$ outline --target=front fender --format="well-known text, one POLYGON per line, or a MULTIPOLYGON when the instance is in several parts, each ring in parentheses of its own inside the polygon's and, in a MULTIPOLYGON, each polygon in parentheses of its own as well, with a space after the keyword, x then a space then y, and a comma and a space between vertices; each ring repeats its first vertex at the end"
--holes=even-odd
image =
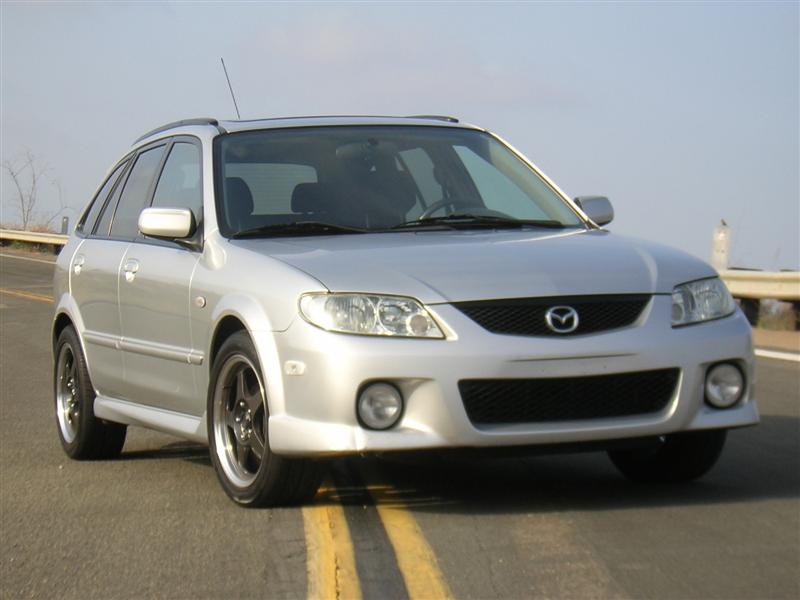
POLYGON ((273 333, 274 329, 271 320, 258 299, 246 294, 232 294, 224 297, 213 308, 211 313, 212 331, 205 344, 206 354, 208 358, 208 368, 204 369, 205 379, 200 386, 200 390, 208 390, 212 365, 213 346, 220 323, 227 317, 234 317, 244 325, 255 346, 262 372, 270 415, 284 414, 284 392, 280 359, 273 333))

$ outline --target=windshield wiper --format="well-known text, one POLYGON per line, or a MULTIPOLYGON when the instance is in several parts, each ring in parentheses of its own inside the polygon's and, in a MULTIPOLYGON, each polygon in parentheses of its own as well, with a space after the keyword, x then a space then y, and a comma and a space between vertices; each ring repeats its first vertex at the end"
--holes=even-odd
POLYGON ((469 227, 477 226, 519 228, 527 226, 560 229, 566 227, 563 223, 553 220, 528 220, 488 215, 478 215, 467 213, 455 213, 450 215, 413 220, 396 225, 391 229, 418 228, 423 228, 427 226, 446 225, 454 228, 462 225, 469 227))
POLYGON ((237 232, 230 237, 237 239, 270 235, 321 235, 367 233, 364 229, 329 223, 314 221, 293 221, 295 222, 276 224, 269 224, 237 232))

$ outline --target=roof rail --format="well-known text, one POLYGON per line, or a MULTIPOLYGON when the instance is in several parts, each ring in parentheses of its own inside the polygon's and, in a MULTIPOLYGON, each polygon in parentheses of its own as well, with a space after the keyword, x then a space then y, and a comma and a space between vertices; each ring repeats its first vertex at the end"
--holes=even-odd
POLYGON ((136 139, 133 143, 136 144, 145 139, 158 133, 179 127, 197 125, 210 125, 219 127, 217 119, 209 118, 193 118, 172 122, 156 128, 148 132, 136 139))
POLYGON ((392 119, 401 118, 409 118, 435 120, 444 121, 454 123, 458 123, 459 119, 451 116, 439 115, 415 115, 407 116, 385 115, 343 115, 306 115, 273 117, 269 117, 250 119, 241 119, 231 120, 231 122, 240 123, 281 120, 319 119, 334 118, 388 118, 392 119))
POLYGON ((453 123, 459 123, 459 119, 455 117, 444 115, 411 115, 406 118, 426 119, 443 121, 453 123))

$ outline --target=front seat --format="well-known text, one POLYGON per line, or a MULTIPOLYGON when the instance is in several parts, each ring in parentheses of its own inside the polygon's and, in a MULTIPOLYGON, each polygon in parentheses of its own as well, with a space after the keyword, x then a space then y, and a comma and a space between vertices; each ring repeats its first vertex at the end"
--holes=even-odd
POLYGON ((253 227, 252 216, 254 206, 252 193, 246 182, 241 177, 226 177, 225 182, 226 208, 227 217, 231 228, 236 231, 242 231, 253 227))

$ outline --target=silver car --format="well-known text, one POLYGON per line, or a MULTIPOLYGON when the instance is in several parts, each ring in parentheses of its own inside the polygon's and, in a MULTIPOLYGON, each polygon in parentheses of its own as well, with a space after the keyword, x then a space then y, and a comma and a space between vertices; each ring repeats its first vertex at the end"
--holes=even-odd
POLYGON ((608 199, 595 196, 570 199, 525 157, 491 132, 448 117, 325 117, 231 121, 196 119, 169 124, 146 134, 112 167, 58 258, 54 284, 56 304, 53 328, 55 407, 60 439, 66 453, 74 459, 107 458, 120 454, 128 425, 145 426, 207 445, 224 491, 240 505, 259 506, 302 502, 316 493, 327 456, 450 448, 533 452, 545 446, 604 449, 624 476, 636 481, 683 481, 705 474, 719 458, 728 429, 759 422, 753 387, 754 363, 749 325, 711 266, 678 250, 610 233, 604 227, 614 216, 608 199))

